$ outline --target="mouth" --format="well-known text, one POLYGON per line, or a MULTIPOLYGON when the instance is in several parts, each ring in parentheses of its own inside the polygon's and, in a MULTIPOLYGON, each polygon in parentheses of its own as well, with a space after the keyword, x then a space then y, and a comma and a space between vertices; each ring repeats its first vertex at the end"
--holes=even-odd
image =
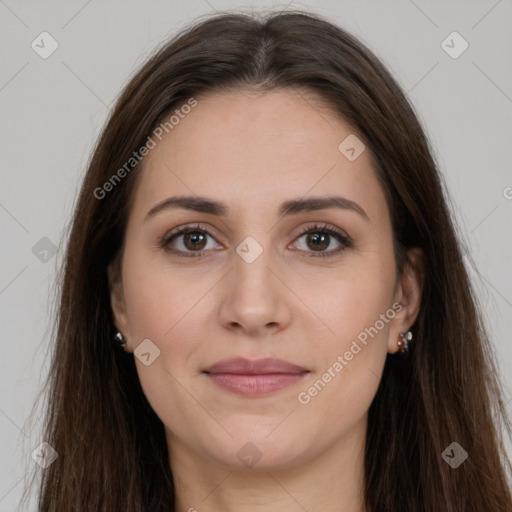
POLYGON ((202 372, 217 386, 233 393, 248 396, 262 396, 285 388, 301 380, 310 371, 302 367, 279 359, 268 358, 253 360, 238 358, 220 361, 202 372))

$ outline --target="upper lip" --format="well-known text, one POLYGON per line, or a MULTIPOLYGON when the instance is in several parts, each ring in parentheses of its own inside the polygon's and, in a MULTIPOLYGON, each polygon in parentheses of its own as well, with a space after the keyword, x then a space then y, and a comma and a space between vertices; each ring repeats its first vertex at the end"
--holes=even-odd
POLYGON ((233 358, 220 361, 204 370, 205 373, 214 374, 224 373, 250 375, 272 374, 279 373, 299 374, 309 371, 302 367, 283 360, 272 358, 265 358, 253 360, 242 358, 233 358))

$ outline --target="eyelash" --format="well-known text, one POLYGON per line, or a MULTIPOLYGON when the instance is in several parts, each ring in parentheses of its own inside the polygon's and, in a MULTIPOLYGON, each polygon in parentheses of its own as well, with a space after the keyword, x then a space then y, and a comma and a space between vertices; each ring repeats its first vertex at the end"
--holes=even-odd
MULTIPOLYGON (((328 225, 314 223, 306 227, 297 237, 298 239, 305 235, 313 233, 324 233, 334 237, 341 243, 340 247, 336 249, 328 251, 306 251, 314 254, 305 257, 322 258, 335 256, 354 245, 351 239, 338 229, 328 225)), ((179 257, 203 257, 201 251, 190 251, 186 252, 179 250, 172 250, 167 248, 170 242, 179 236, 184 234, 200 232, 214 238, 209 232, 201 227, 202 226, 198 224, 193 226, 183 226, 161 237, 158 242, 158 247, 179 257)))

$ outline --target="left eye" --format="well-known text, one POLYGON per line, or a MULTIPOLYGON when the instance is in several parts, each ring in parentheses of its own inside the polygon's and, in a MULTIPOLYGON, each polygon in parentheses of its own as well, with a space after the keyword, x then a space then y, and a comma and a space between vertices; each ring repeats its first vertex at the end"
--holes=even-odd
POLYGON ((352 242, 350 238, 342 232, 336 228, 323 225, 314 225, 306 228, 304 232, 296 239, 300 241, 300 240, 305 237, 305 247, 299 247, 299 249, 311 254, 306 257, 328 257, 337 255, 346 249, 352 247, 352 242), (331 245, 332 237, 336 240, 338 244, 336 248, 327 251, 326 249, 331 245))
MULTIPOLYGON (((331 244, 333 236, 329 233, 325 231, 311 231, 300 236, 298 240, 304 239, 303 240, 302 248, 299 243, 299 249, 307 251, 308 249, 312 249, 315 252, 322 252, 326 250, 331 244)), ((338 245, 342 245, 340 241, 337 241, 338 245)))

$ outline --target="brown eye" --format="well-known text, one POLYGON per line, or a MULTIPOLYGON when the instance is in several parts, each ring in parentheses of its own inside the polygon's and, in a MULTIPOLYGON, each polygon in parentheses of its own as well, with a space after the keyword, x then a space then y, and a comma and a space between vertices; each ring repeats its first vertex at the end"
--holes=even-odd
POLYGON ((306 239, 306 244, 315 251, 319 250, 321 251, 327 249, 329 245, 330 241, 330 235, 323 233, 312 233, 314 234, 308 233, 306 239))
POLYGON ((306 253, 306 257, 323 257, 336 256, 348 248, 352 247, 353 243, 351 239, 344 233, 337 228, 325 225, 314 224, 307 227, 297 239, 295 243, 298 249, 306 253))
POLYGON ((204 249, 206 242, 206 238, 205 234, 201 232, 196 231, 194 232, 190 232, 182 234, 183 238, 183 243, 186 248, 191 251, 204 249))
POLYGON ((184 226, 173 231, 162 238, 159 243, 159 246, 168 252, 178 256, 183 256, 200 257, 205 256, 209 249, 217 249, 222 248, 209 232, 197 225, 198 226, 184 226))

